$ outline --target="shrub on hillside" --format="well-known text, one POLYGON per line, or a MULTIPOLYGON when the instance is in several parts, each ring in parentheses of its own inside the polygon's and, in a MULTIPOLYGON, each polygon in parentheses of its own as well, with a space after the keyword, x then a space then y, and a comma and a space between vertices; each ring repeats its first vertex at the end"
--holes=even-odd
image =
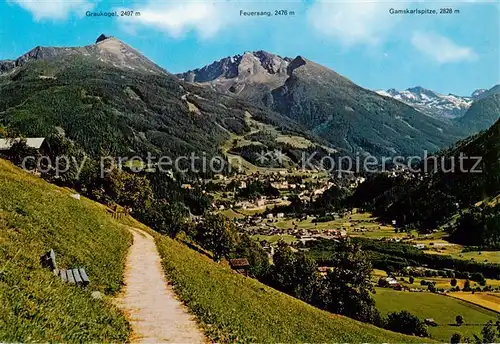
POLYGON ((427 329, 424 323, 419 318, 407 311, 389 313, 387 318, 386 329, 396 332, 423 337, 428 337, 427 329))
POLYGON ((315 287, 317 287, 319 282, 317 270, 317 266, 312 259, 308 258, 302 253, 294 253, 288 245, 282 241, 280 241, 273 257, 273 263, 269 279, 271 285, 280 290, 300 299, 307 302, 311 302, 315 298, 314 295, 320 290, 315 287))
MULTIPOLYGON (((474 335, 474 339, 475 343, 479 344, 484 343, 496 343, 497 337, 497 331, 494 326, 493 322, 490 320, 483 328, 480 336, 476 335, 474 335)), ((500 325, 498 323, 497 325, 497 329, 500 329, 500 325)))
POLYGON ((151 205, 147 210, 140 214, 139 219, 146 223, 150 224, 151 228, 160 233, 174 238, 181 231, 189 232, 187 229, 189 224, 187 220, 189 213, 184 204, 177 202, 169 203, 164 200, 160 200, 151 205))
POLYGON ((371 280, 372 265, 359 245, 353 243, 349 240, 343 240, 338 243, 337 248, 337 253, 333 254, 332 259, 334 269, 328 273, 323 282, 326 294, 325 303, 326 309, 338 314, 342 314, 364 322, 374 323, 380 317, 371 294, 374 290, 371 280))
POLYGON ((455 287, 457 284, 457 280, 454 278, 453 278, 450 283, 452 287, 455 287))
POLYGON ((267 252, 263 249, 261 245, 251 238, 246 234, 240 236, 239 242, 236 246, 233 255, 232 253, 233 258, 247 258, 250 265, 248 269, 250 275, 259 278, 266 276, 269 270, 270 265, 269 262, 269 258, 267 252))
POLYGON ((460 334, 456 333, 454 333, 450 339, 450 344, 457 344, 462 343, 462 338, 460 334))
POLYGON ((236 229, 233 222, 225 216, 218 214, 210 214, 206 216, 204 221, 197 226, 195 239, 202 247, 212 252, 214 256, 214 260, 218 261, 223 257, 227 257, 235 247, 238 238, 236 229))

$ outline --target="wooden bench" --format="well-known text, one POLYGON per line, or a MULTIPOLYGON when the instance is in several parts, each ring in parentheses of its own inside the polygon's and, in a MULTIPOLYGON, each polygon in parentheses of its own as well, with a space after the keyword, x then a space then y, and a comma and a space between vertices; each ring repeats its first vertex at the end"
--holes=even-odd
POLYGON ((89 283, 89 279, 86 273, 85 269, 81 268, 67 269, 58 269, 56 261, 55 251, 52 249, 40 257, 40 262, 43 267, 47 268, 53 272, 57 276, 61 278, 65 282, 76 285, 86 287, 89 283))

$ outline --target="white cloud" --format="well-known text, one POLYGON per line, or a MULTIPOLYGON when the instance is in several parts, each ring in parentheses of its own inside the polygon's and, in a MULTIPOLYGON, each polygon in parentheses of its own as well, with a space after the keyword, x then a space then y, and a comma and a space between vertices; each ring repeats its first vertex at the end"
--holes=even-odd
MULTIPOLYGON (((319 33, 332 38, 345 45, 368 44, 373 45, 381 42, 400 19, 402 17, 389 15, 389 9, 394 6, 394 2, 375 1, 337 2, 319 0, 311 6, 308 12, 308 21, 319 33)), ((406 6, 406 1, 397 1, 398 8, 406 6)))
POLYGON ((238 11, 231 3, 225 2, 199 1, 151 1, 144 5, 139 6, 133 9, 140 12, 141 16, 124 17, 120 18, 124 23, 124 28, 130 31, 134 31, 141 27, 147 27, 156 29, 162 31, 175 38, 179 38, 189 32, 194 31, 202 38, 208 38, 212 37, 223 28, 226 27, 237 19, 238 11))
POLYGON ((411 40, 412 45, 421 52, 439 63, 444 63, 476 60, 478 56, 472 48, 458 45, 446 37, 430 32, 417 32, 419 31, 413 33, 411 40))
POLYGON ((74 13, 80 16, 84 16, 85 12, 93 8, 94 4, 87 0, 10 0, 10 2, 18 5, 32 14, 34 19, 37 21, 45 19, 62 20, 66 19, 70 13, 74 13))

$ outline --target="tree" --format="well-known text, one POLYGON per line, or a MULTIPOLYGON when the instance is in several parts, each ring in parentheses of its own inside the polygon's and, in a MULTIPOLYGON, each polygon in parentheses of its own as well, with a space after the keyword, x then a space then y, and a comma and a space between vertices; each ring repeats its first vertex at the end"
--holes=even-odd
POLYGON ((454 287, 457 285, 457 281, 456 278, 453 278, 450 282, 451 286, 454 287))
POLYGON ((305 252, 300 252, 295 254, 296 258, 295 265, 295 274, 296 286, 294 290, 295 295, 300 299, 310 303, 313 301, 318 285, 318 279, 319 275, 317 270, 317 266, 314 260, 303 253, 305 252))
POLYGON ((290 210, 292 212, 297 214, 302 212, 303 211, 305 207, 304 203, 300 198, 298 195, 294 194, 289 198, 290 204, 288 207, 290 210))
POLYGON ((455 229, 452 233, 450 237, 451 240, 458 243, 463 243, 466 245, 480 246, 492 248, 496 248, 500 247, 500 238, 498 230, 500 226, 499 204, 494 207, 474 207, 468 212, 459 217, 455 225, 455 229))
POLYGON ((377 282, 378 287, 384 287, 384 288, 389 286, 389 284, 385 278, 381 277, 380 279, 379 277, 378 284, 377 282))
POLYGON ((196 232, 196 241, 204 248, 212 252, 215 261, 219 261, 223 257, 227 257, 234 248, 238 240, 236 229, 232 221, 226 217, 220 214, 210 214, 205 216, 205 220, 197 226, 196 232))
POLYGON ((450 343, 451 344, 458 344, 462 343, 462 338, 460 334, 456 333, 455 333, 451 336, 450 343))
POLYGON ((468 278, 464 283, 463 291, 471 291, 471 286, 470 281, 468 278))
POLYGON ((4 125, 0 123, 0 138, 5 138, 9 137, 9 133, 7 129, 4 125))
POLYGON ((140 219, 151 226, 156 231, 162 234, 175 238, 178 233, 183 230, 186 231, 188 225, 187 218, 189 214, 188 210, 185 208, 184 204, 177 202, 170 203, 165 200, 161 200, 156 202, 142 214, 141 213, 140 219))
POLYGON ((79 186, 79 168, 84 168, 90 158, 86 156, 84 152, 76 146, 74 142, 59 134, 55 135, 52 135, 46 138, 43 151, 43 155, 49 157, 52 166, 43 166, 51 168, 44 168, 46 172, 41 176, 45 179, 49 181, 60 185, 79 186))
POLYGON ((497 334, 492 321, 490 320, 483 328, 481 332, 481 339, 478 335, 474 335, 475 343, 478 344, 484 344, 495 343, 497 334))
POLYGON ((313 301, 318 284, 317 264, 310 258, 306 256, 302 252, 298 253, 294 253, 288 245, 282 241, 280 241, 273 257, 273 267, 271 275, 272 284, 278 289, 307 302, 313 301))
POLYGON ((103 187, 106 194, 109 197, 115 202, 123 206, 131 207, 138 213, 146 211, 151 205, 154 199, 153 192, 148 179, 137 174, 125 172, 115 167, 113 170, 105 175, 103 182, 103 187))
POLYGON ((404 311, 389 313, 386 326, 386 329, 396 332, 423 337, 428 337, 428 333, 425 324, 416 316, 407 311, 403 310, 404 311))
MULTIPOLYGON (((40 156, 38 150, 28 147, 24 138, 20 140, 12 141, 12 145, 10 149, 7 154, 8 159, 14 164, 18 166, 22 166, 28 170, 34 170, 37 166, 37 161, 40 156)), ((15 140, 14 138, 10 140, 15 140)))
POLYGON ((457 326, 461 326, 464 322, 463 316, 462 315, 458 315, 457 314, 456 319, 457 326))
POLYGON ((278 243, 273 256, 273 272, 271 275, 272 283, 276 288, 281 290, 286 293, 293 295, 293 291, 295 283, 295 269, 294 265, 295 261, 295 255, 291 249, 284 241, 280 240, 278 243))
POLYGON ((258 278, 266 276, 268 272, 270 264, 269 263, 269 258, 267 252, 263 249, 261 245, 252 239, 246 234, 240 235, 240 241, 236 247, 234 254, 234 258, 247 258, 250 265, 248 270, 251 275, 258 278))
POLYGON ((371 279, 372 266, 365 253, 361 250, 360 246, 352 243, 349 238, 339 242, 336 248, 336 252, 332 256, 331 263, 334 269, 328 273, 323 283, 325 292, 324 298, 326 309, 334 313, 341 314, 365 322, 373 322, 378 316, 374 301, 371 294, 374 290, 371 279))
POLYGON ((237 196, 239 198, 250 199, 254 199, 263 196, 278 197, 280 194, 279 190, 272 186, 270 182, 266 182, 258 180, 248 182, 247 187, 238 191, 237 196))
POLYGON ((474 272, 471 276, 471 280, 478 282, 481 286, 485 286, 486 284, 486 280, 483 275, 482 273, 478 272, 474 272))
POLYGON ((183 201, 189 209, 192 214, 197 215, 201 215, 212 207, 213 200, 208 195, 203 193, 203 191, 198 188, 192 190, 181 190, 183 201))
POLYGON ((327 190, 315 201, 314 205, 317 209, 328 210, 328 211, 333 210, 337 210, 341 209, 343 205, 343 201, 347 194, 345 190, 337 185, 334 185, 327 190))

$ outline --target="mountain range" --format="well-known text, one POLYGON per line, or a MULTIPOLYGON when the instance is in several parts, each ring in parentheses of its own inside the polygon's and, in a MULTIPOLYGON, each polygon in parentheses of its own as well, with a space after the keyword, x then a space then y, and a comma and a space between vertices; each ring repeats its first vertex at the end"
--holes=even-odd
POLYGON ((433 117, 445 119, 455 119, 463 116, 471 106, 473 102, 484 98, 493 94, 500 93, 500 85, 497 85, 489 90, 485 89, 480 89, 475 91, 469 96, 459 96, 451 94, 445 95, 429 90, 419 86, 407 89, 403 91, 398 91, 394 89, 382 90, 375 91, 381 95, 399 100, 413 107, 423 113, 433 117))
POLYGON ((449 121, 428 116, 401 101, 361 87, 332 70, 300 56, 291 58, 260 51, 228 57, 204 67, 174 76, 117 38, 100 35, 94 44, 81 47, 38 47, 14 60, 0 61, 0 124, 26 135, 46 136, 61 131, 91 153, 105 152, 135 154, 150 152, 179 154, 192 151, 222 152, 230 137, 250 138, 251 144, 237 147, 236 153, 247 156, 255 153, 256 143, 271 149, 285 149, 296 161, 297 151, 319 147, 325 151, 352 155, 356 153, 389 156, 422 154, 423 150, 436 151, 469 135, 468 122, 476 123, 476 116, 482 117, 481 128, 498 119, 497 98, 485 91, 476 94, 491 105, 474 110, 479 114, 464 115, 463 123, 450 125, 449 121), (297 137, 308 142, 307 148, 284 142, 284 136, 297 137), (487 115, 481 109, 488 109, 487 115))
POLYGON ((498 120, 500 113, 500 86, 497 86, 493 89, 482 93, 462 117, 456 119, 456 123, 463 128, 467 128, 468 132, 473 133, 484 130, 486 130, 491 127, 492 123, 498 120))
POLYGON ((451 126, 445 122, 425 115, 404 103, 358 86, 350 80, 328 68, 300 56, 293 58, 280 56, 262 51, 256 51, 224 58, 204 67, 176 75, 182 79, 203 85, 218 92, 230 94, 275 111, 296 121, 321 138, 329 142, 336 148, 345 152, 357 152, 381 155, 404 155, 420 153, 424 150, 434 151, 466 136, 466 131, 456 126, 451 126))

